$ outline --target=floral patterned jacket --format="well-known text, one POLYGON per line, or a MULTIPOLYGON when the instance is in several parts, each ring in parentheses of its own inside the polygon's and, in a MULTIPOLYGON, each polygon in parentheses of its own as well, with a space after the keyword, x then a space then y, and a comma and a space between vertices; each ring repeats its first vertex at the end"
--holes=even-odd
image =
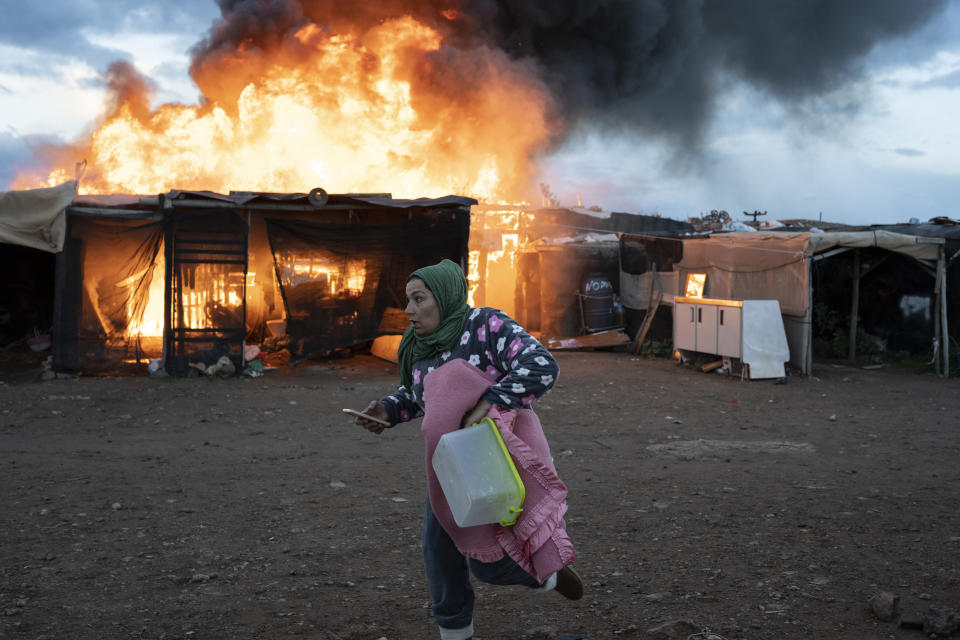
POLYGON ((414 362, 413 367, 413 384, 411 388, 402 386, 394 393, 382 399, 392 424, 406 421, 423 415, 423 382, 426 375, 451 359, 463 359, 497 381, 483 397, 494 405, 510 409, 524 408, 549 391, 555 383, 558 375, 558 365, 549 351, 504 312, 496 309, 482 307, 471 310, 459 341, 453 348, 430 359, 414 362))

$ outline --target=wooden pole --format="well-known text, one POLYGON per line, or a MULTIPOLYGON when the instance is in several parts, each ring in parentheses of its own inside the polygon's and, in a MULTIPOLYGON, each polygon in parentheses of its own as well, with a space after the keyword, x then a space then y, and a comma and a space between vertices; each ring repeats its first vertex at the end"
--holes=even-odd
POLYGON ((173 230, 172 211, 169 216, 165 211, 165 197, 162 193, 158 199, 158 214, 163 221, 164 263, 164 308, 162 354, 162 361, 165 368, 170 364, 174 349, 173 340, 175 324, 172 317, 172 308, 173 302, 172 298, 173 276, 173 230))
POLYGON ((807 306, 805 315, 804 348, 804 375, 810 376, 812 369, 812 329, 814 296, 812 272, 812 261, 811 256, 805 255, 805 259, 807 262, 806 270, 807 280, 807 306))
POLYGON ((940 285, 938 295, 940 310, 940 330, 942 341, 943 365, 942 372, 944 377, 949 377, 950 351, 950 340, 949 327, 947 313, 947 281, 945 251, 945 245, 941 245, 939 249, 938 262, 938 270, 940 285))
POLYGON ((852 290, 851 311, 849 337, 848 359, 853 362, 856 357, 857 315, 858 317, 860 277, 860 254, 859 249, 855 249, 853 259, 853 277, 852 290))
POLYGON ((630 349, 633 354, 639 354, 646 335, 652 323, 653 317, 659 307, 663 294, 662 287, 655 261, 651 266, 650 288, 649 293, 647 310, 640 328, 635 337, 630 349))
POLYGON ((479 253, 478 264, 478 284, 475 295, 475 306, 482 307, 486 305, 486 292, 487 272, 488 254, 485 248, 482 248, 479 253))

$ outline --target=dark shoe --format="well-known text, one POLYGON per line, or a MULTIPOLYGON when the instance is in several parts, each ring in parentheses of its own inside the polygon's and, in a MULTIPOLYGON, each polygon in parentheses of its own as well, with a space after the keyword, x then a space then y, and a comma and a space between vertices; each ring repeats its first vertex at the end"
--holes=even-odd
POLYGON ((569 600, 578 600, 582 598, 583 594, 583 585, 579 574, 570 566, 566 566, 557 572, 557 582, 555 590, 569 600))

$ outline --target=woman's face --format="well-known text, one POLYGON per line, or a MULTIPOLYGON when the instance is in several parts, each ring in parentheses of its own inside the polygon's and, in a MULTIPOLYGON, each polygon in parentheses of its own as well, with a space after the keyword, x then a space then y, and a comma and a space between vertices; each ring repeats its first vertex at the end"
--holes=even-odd
POLYGON ((405 311, 409 317, 415 334, 419 336, 429 335, 437 329, 440 323, 440 312, 437 300, 421 278, 413 278, 406 284, 406 294, 408 302, 405 311))

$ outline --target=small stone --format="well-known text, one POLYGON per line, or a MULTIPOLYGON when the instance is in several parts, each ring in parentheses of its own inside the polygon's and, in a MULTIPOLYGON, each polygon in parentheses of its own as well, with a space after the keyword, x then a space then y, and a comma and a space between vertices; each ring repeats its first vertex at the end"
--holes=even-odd
POLYGON ((923 632, 932 637, 940 636, 945 637, 960 629, 960 617, 955 609, 944 607, 932 607, 928 609, 924 616, 923 632))
POLYGON ((111 506, 112 509, 116 511, 122 509, 122 504, 119 502, 114 502, 111 506))
POLYGON ((672 595, 668 592, 659 592, 657 593, 652 593, 644 595, 644 599, 650 602, 660 602, 667 599, 672 595))
POLYGON ((210 581, 211 577, 210 575, 201 573, 197 573, 192 576, 191 582, 196 583, 204 583, 210 581))
POLYGON ((522 640, 555 640, 557 633, 555 629, 545 625, 531 629, 523 633, 521 637, 522 640))
POLYGON ((899 596, 884 591, 871 596, 868 601, 871 610, 876 617, 880 620, 886 622, 894 620, 899 615, 899 596))
POLYGON ((330 487, 338 489, 342 488, 346 488, 346 484, 340 481, 336 480, 329 482, 330 487))
POLYGON ((648 629, 646 633, 647 640, 662 640, 685 639, 693 634, 700 633, 701 629, 692 622, 688 620, 672 620, 648 629))

